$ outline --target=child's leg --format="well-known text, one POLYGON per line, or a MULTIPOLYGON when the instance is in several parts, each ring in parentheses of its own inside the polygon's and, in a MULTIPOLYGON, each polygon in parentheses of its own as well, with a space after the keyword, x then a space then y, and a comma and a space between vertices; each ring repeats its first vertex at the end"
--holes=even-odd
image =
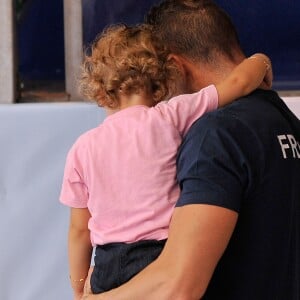
POLYGON ((141 241, 129 244, 121 243, 114 243, 96 247, 95 266, 91 278, 91 288, 93 293, 96 294, 116 288, 126 282, 143 269, 154 260, 158 257, 164 247, 165 241, 147 240, 149 241, 141 241))

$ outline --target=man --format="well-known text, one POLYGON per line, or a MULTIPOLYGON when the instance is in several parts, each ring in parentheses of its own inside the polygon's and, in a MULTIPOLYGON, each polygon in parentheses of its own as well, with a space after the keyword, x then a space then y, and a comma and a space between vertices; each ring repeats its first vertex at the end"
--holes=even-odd
MULTIPOLYGON (((224 299, 233 300, 300 299, 300 126, 299 121, 287 108, 275 92, 258 90, 224 108, 208 114, 197 121, 189 131, 179 151, 177 164, 178 170, 178 178, 182 191, 170 225, 169 238, 163 251, 159 258, 126 284, 107 293, 88 297, 85 299, 160 300, 224 299)), ((235 65, 244 59, 234 27, 226 14, 211 1, 181 0, 170 0, 153 9, 147 20, 155 27, 156 33, 164 40, 185 76, 187 91, 193 92, 207 85, 217 83, 232 70, 235 65)))

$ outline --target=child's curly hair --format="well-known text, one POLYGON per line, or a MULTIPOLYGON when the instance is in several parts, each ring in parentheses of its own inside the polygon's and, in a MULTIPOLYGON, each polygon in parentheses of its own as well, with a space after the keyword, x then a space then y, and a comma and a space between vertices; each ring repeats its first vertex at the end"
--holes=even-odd
POLYGON ((93 44, 91 50, 91 55, 86 55, 83 63, 81 76, 79 84, 81 94, 88 99, 96 101, 98 105, 110 108, 118 108, 119 104, 119 94, 130 95, 134 93, 145 93, 153 98, 153 104, 160 101, 165 100, 177 93, 177 85, 181 76, 174 62, 168 59, 169 53, 164 45, 158 42, 152 34, 151 27, 148 25, 129 26, 123 25, 114 25, 109 27, 103 31, 93 44))

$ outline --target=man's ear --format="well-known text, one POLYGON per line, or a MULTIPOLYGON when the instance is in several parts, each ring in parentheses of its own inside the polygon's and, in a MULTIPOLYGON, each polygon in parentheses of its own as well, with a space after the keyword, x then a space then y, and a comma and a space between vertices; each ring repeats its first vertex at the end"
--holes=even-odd
POLYGON ((175 54, 172 53, 168 55, 168 60, 170 60, 174 61, 177 66, 179 70, 185 78, 186 74, 186 71, 184 59, 182 56, 175 54))
POLYGON ((168 57, 168 60, 172 60, 174 62, 178 69, 181 74, 181 84, 179 88, 180 91, 181 89, 181 92, 188 93, 190 92, 189 83, 190 78, 188 64, 187 66, 187 61, 183 56, 171 53, 168 57))
POLYGON ((194 62, 187 58, 181 55, 171 53, 170 55, 169 53, 168 59, 170 59, 174 61, 178 67, 180 72, 181 72, 186 80, 189 80, 194 78, 196 73, 197 77, 198 75, 199 70, 198 63, 196 67, 196 65, 194 62))
POLYGON ((183 81, 182 83, 183 89, 186 93, 192 93, 199 90, 193 87, 194 83, 194 77, 195 70, 197 70, 198 69, 193 62, 186 58, 180 55, 175 54, 171 53, 173 54, 169 54, 168 59, 173 60, 178 67, 178 68, 182 75, 183 81))

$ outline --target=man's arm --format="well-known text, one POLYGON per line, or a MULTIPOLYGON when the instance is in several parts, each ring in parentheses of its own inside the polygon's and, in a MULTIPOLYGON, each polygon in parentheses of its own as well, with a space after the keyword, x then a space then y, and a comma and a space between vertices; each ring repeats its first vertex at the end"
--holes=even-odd
POLYGON ((198 300, 203 296, 216 266, 228 243, 237 221, 238 214, 231 210, 217 206, 200 204, 188 205, 175 209, 170 227, 169 238, 160 257, 130 281, 122 286, 109 292, 99 295, 89 295, 86 299, 133 300, 151 300, 155 299, 166 300, 198 300))

